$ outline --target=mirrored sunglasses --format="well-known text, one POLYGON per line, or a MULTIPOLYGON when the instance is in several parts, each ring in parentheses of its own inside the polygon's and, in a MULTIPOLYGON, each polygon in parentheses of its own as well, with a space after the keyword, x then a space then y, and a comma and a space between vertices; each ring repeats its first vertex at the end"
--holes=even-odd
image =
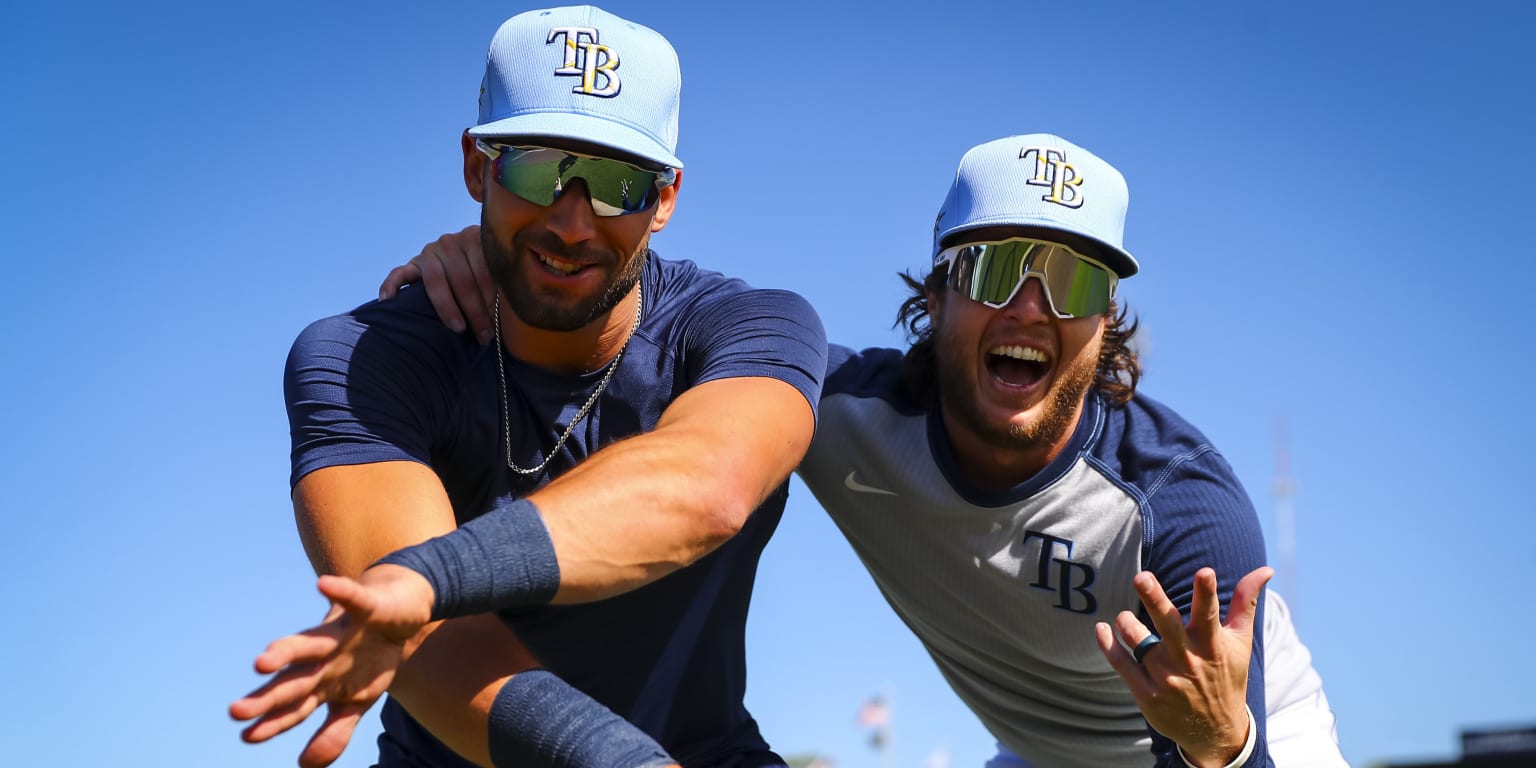
POLYGON ((1107 312, 1117 286, 1117 276, 1104 265, 1061 244, 1026 238, 1014 238, 1003 241, 965 244, 943 249, 935 259, 935 265, 948 264, 947 282, 950 287, 969 298, 993 308, 1003 308, 1015 297, 1028 278, 1035 277, 1041 281, 1048 304, 1058 318, 1086 317, 1107 312))
POLYGON ((491 160, 493 177, 501 187, 527 201, 542 206, 552 205, 570 181, 580 177, 585 183, 594 213, 604 217, 619 216, 647 210, 660 198, 660 190, 676 182, 676 170, 670 168, 659 171, 647 170, 622 161, 539 147, 518 147, 477 139, 476 147, 491 160))

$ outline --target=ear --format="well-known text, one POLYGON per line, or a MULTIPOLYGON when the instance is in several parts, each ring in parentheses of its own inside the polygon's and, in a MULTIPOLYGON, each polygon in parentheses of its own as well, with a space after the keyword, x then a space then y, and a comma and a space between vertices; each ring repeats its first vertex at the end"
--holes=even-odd
POLYGON ((474 139, 465 130, 461 136, 461 146, 464 158, 464 164, 463 171, 466 188, 472 198, 477 202, 484 203, 485 193, 484 185, 486 156, 477 149, 474 139))
POLYGON ((943 304, 942 297, 943 290, 938 291, 930 290, 925 288, 926 304, 927 313, 930 320, 930 324, 938 319, 943 304))
POLYGON ((660 196, 656 205, 656 211, 649 226, 652 233, 660 232, 666 225, 674 211, 677 198, 683 179, 683 169, 677 169, 674 182, 660 191, 660 196))

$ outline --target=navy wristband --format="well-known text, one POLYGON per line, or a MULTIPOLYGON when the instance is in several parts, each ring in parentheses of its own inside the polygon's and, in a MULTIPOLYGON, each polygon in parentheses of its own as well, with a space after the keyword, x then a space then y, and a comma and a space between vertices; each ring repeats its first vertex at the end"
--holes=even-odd
POLYGON ((652 768, 676 763, 655 740, 635 726, 547 670, 531 669, 514 675, 498 692, 489 715, 489 751, 493 766, 525 768, 536 766, 567 768, 652 768))
POLYGON ((512 608, 546 605, 554 596, 560 584, 559 566, 548 531, 536 506, 523 498, 483 514, 449 533, 391 553, 377 562, 407 567, 423 576, 434 589, 433 621, 512 608))

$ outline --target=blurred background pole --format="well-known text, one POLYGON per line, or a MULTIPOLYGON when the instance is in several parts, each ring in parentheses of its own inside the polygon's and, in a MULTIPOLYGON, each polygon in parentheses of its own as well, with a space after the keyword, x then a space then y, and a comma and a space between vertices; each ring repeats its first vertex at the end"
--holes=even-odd
POLYGON ((1274 486, 1274 494, 1277 526, 1280 591, 1290 607, 1293 617, 1299 610, 1299 597, 1296 578, 1296 545, 1295 514, 1293 501, 1294 491, 1287 440, 1285 417, 1277 417, 1275 452, 1276 460, 1276 476, 1274 486))

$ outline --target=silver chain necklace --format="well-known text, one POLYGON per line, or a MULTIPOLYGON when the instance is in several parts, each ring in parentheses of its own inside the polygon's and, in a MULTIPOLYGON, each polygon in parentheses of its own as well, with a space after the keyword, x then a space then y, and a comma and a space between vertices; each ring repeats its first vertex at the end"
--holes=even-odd
POLYGON ((634 320, 628 335, 616 356, 608 365, 606 372, 594 391, 569 424, 556 443, 537 466, 530 468, 519 467, 513 462, 512 453, 511 430, 504 360, 505 351, 502 343, 500 315, 500 299, 496 301, 493 308, 494 338, 498 354, 498 369, 506 451, 506 463, 508 468, 518 474, 526 476, 539 474, 559 452, 580 422, 586 417, 614 374, 630 341, 638 330, 643 310, 643 291, 640 284, 636 282, 637 304, 634 320))

